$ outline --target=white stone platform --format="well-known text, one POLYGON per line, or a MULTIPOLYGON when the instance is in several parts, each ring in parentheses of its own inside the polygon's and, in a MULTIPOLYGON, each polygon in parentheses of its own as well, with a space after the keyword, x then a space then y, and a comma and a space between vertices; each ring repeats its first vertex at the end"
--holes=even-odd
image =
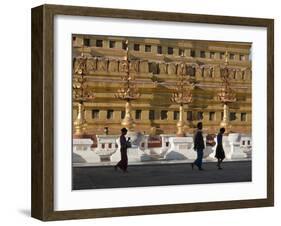
MULTIPOLYGON (((149 147, 148 142, 149 136, 138 133, 132 140, 133 146, 127 150, 129 163, 140 164, 144 164, 148 162, 156 163, 157 162, 167 162, 176 161, 180 162, 185 161, 190 162, 196 160, 197 153, 193 149, 193 135, 188 135, 185 137, 177 137, 172 134, 164 134, 160 136, 162 147, 149 147)), ((101 135, 97 135, 97 148, 92 148, 93 141, 90 139, 73 139, 73 163, 77 165, 90 164, 99 165, 109 165, 114 164, 120 160, 120 151, 119 136, 101 135)), ((251 160, 252 150, 251 136, 237 133, 233 133, 223 137, 223 145, 226 156, 226 161, 247 160, 251 160)), ((206 145, 204 152, 204 161, 216 161, 215 154, 216 146, 210 146, 206 145)))

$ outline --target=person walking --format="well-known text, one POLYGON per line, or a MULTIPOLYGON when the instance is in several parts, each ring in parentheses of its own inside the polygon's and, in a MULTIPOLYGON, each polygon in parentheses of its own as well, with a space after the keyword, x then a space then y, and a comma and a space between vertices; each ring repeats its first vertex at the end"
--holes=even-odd
POLYGON ((225 132, 225 128, 220 128, 220 130, 217 136, 217 144, 215 157, 216 157, 218 161, 217 165, 220 170, 222 169, 221 165, 225 157, 225 153, 223 147, 222 141, 224 132, 225 132))
POLYGON ((128 159, 127 154, 128 143, 130 139, 129 137, 127 141, 125 135, 127 134, 127 130, 126 128, 122 128, 121 130, 120 143, 121 160, 114 166, 114 169, 117 170, 117 168, 120 168, 123 172, 127 172, 128 163, 128 159))
POLYGON ((202 165, 203 153, 205 146, 202 131, 203 126, 202 122, 199 122, 197 125, 197 129, 195 133, 194 140, 194 150, 197 151, 197 159, 192 163, 191 164, 192 170, 194 167, 195 164, 197 166, 199 170, 203 170, 202 165))

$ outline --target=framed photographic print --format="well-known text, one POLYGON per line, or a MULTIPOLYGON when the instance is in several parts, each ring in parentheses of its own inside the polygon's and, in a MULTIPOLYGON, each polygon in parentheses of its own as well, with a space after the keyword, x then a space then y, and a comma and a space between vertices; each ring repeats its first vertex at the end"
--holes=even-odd
POLYGON ((273 206, 274 200, 274 21, 270 19, 218 16, 115 9, 49 5, 43 5, 32 9, 32 216, 45 221, 54 220, 123 216, 149 214, 273 206))

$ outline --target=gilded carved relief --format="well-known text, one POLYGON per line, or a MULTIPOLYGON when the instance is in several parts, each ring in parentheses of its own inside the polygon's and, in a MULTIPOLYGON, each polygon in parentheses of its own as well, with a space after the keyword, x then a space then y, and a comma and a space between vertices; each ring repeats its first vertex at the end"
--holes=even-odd
POLYGON ((100 58, 99 60, 98 58, 97 65, 97 70, 102 72, 106 72, 107 70, 108 64, 108 60, 106 59, 100 58))
POLYGON ((158 74, 158 66, 156 62, 149 62, 149 71, 154 74, 158 74))
POLYGON ((187 74, 186 73, 186 65, 183 63, 181 63, 177 65, 177 75, 187 74))
POLYGON ((119 72, 123 73, 127 71, 128 69, 127 61, 123 60, 121 61, 119 61, 119 72))
POLYGON ((139 72, 139 61, 137 60, 133 60, 131 61, 130 62, 130 72, 137 73, 139 72))
POLYGON ((186 71, 187 75, 192 76, 192 77, 195 76, 196 70, 194 65, 187 65, 187 67, 186 71))
POLYGON ((148 62, 149 61, 141 60, 139 66, 140 72, 143 73, 149 73, 149 69, 148 62))
POLYGON ((176 65, 173 63, 169 63, 168 66, 168 73, 169 75, 176 74, 176 65))
POLYGON ((108 67, 108 71, 111 72, 118 72, 118 69, 119 61, 112 59, 110 59, 109 62, 108 67))
POLYGON ((198 64, 196 67, 196 73, 195 71, 196 77, 197 78, 202 78, 202 69, 198 64))
POLYGON ((87 71, 92 72, 97 70, 97 58, 95 57, 89 57, 87 60, 87 71))
POLYGON ((167 72, 167 64, 165 63, 159 63, 159 73, 162 74, 166 74, 167 72))
MULTIPOLYGON (((199 55, 196 47, 192 47, 196 53, 195 55, 190 52, 187 46, 184 50, 185 55, 180 54, 175 47, 173 55, 168 54, 166 47, 160 50, 161 52, 151 44, 151 52, 145 51, 144 44, 136 42, 138 50, 134 50, 134 42, 125 50, 123 45, 118 41, 114 41, 110 48, 108 48, 108 42, 104 42, 102 46, 87 47, 86 65, 86 71, 91 75, 90 80, 91 87, 99 87, 99 81, 104 78, 105 80, 104 85, 111 77, 117 84, 109 83, 109 88, 100 93, 96 99, 100 104, 103 100, 99 95, 105 96, 110 103, 112 96, 107 92, 114 93, 113 87, 119 87, 122 83, 117 79, 122 76, 128 73, 136 78, 136 86, 140 85, 140 92, 147 93, 133 105, 137 110, 139 102, 145 105, 153 102, 148 103, 146 98, 153 90, 153 84, 156 84, 155 92, 159 92, 164 93, 168 96, 170 88, 178 81, 177 79, 182 73, 191 85, 190 89, 194 91, 194 98, 195 102, 190 105, 190 115, 197 115, 196 109, 200 107, 208 109, 209 107, 206 103, 205 95, 212 95, 213 90, 209 87, 215 87, 221 84, 221 74, 225 73, 219 69, 226 67, 219 50, 214 50, 215 53, 211 54, 199 55), (208 93, 204 93, 204 89, 209 89, 208 93), (126 55, 126 51, 131 53, 126 55)), ((251 63, 246 60, 242 60, 237 58, 229 58, 228 73, 229 79, 233 82, 233 86, 248 86, 251 79, 251 63)), ((81 67, 82 54, 74 51, 73 63, 75 76, 79 76, 75 68, 81 67)), ((212 111, 215 111, 215 121, 220 121, 221 105, 212 105, 212 111)), ((174 105, 170 105, 172 110, 167 109, 168 115, 170 115, 169 123, 174 124, 173 117, 174 105)), ((209 113, 208 110, 201 110, 206 116, 203 121, 211 124, 215 122, 208 120, 209 113)), ((114 117, 119 114, 120 108, 111 107, 115 112, 114 117)), ((153 103, 162 104, 154 99, 153 103)), ((140 116, 145 119, 145 113, 140 116)), ((244 95, 239 93, 239 98, 244 95)), ((155 115, 160 113, 155 110, 155 115)), ((107 102, 102 106, 108 106, 107 102)), ((78 51, 82 50, 80 45, 78 51)), ((114 131, 118 130, 114 126, 114 131)), ((86 115, 90 115, 89 111, 86 115)))

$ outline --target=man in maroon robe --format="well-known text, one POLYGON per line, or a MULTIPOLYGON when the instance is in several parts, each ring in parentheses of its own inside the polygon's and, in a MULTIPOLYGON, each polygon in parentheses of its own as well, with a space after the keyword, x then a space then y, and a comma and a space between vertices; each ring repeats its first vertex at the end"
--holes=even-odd
POLYGON ((121 130, 120 143, 121 148, 120 149, 121 155, 121 159, 114 167, 116 171, 118 166, 123 172, 127 172, 128 163, 128 159, 127 154, 128 143, 130 139, 129 137, 127 141, 125 135, 127 134, 127 130, 126 128, 122 128, 121 130))

